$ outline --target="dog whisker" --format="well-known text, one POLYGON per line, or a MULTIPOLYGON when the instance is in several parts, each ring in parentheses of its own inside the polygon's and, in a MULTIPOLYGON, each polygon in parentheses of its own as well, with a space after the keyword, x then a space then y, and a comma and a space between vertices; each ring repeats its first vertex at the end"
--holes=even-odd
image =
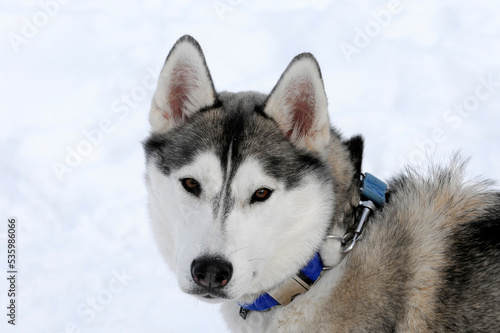
POLYGON ((231 255, 236 253, 242 250, 249 248, 248 246, 246 247, 242 247, 235 250, 230 253, 231 255))
POLYGON ((261 258, 253 258, 251 259, 246 260, 249 261, 254 261, 259 260, 263 261, 268 262, 268 260, 261 258))

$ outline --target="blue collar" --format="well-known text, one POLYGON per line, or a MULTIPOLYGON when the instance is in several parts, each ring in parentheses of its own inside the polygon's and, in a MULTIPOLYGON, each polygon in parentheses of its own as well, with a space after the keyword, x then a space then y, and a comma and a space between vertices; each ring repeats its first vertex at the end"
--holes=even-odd
POLYGON ((276 292, 265 293, 260 296, 251 304, 239 304, 241 307, 240 314, 245 320, 248 311, 265 311, 277 305, 285 305, 291 302, 294 297, 307 291, 311 285, 313 285, 319 278, 324 266, 321 260, 319 253, 316 253, 310 261, 294 276, 284 283, 284 287, 289 290, 296 290, 296 295, 294 292, 283 295, 282 293, 276 292))

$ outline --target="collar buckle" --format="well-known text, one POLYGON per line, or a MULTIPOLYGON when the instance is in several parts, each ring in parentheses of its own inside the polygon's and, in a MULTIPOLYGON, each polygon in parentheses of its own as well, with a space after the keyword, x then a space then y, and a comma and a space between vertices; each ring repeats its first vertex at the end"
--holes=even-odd
POLYGON ((297 275, 295 275, 279 288, 267 293, 277 301, 278 301, 280 305, 286 305, 293 301, 296 296, 303 294, 309 290, 310 286, 309 284, 305 282, 302 278, 297 275))

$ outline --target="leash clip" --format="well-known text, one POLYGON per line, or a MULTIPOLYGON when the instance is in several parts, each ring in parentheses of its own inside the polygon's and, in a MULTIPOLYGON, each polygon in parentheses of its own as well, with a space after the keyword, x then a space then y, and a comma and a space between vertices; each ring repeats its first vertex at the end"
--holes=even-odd
POLYGON ((359 205, 362 209, 361 216, 354 230, 346 233, 342 239, 343 247, 344 247, 341 252, 345 254, 351 251, 354 247, 357 241, 361 238, 364 226, 370 215, 375 211, 376 207, 374 203, 370 199, 365 201, 360 201, 359 205))
POLYGON ((360 202, 358 207, 362 207, 361 216, 353 231, 350 231, 345 234, 342 241, 344 247, 341 252, 345 254, 351 251, 354 247, 356 243, 361 237, 364 226, 369 217, 377 208, 381 208, 385 205, 386 201, 387 184, 376 177, 369 173, 362 174, 362 182, 360 195, 362 200, 360 202))

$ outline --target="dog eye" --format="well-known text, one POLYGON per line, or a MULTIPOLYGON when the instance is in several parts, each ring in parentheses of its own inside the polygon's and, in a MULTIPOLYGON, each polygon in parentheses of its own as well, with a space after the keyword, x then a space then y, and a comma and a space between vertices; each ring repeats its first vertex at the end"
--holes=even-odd
POLYGON ((257 202, 261 202, 267 200, 271 195, 273 191, 271 189, 265 188, 260 188, 254 192, 251 199, 251 203, 257 202))
POLYGON ((193 178, 183 178, 185 179, 181 179, 181 183, 184 189, 188 192, 196 196, 197 197, 200 195, 201 191, 201 187, 197 180, 196 180, 193 178))

